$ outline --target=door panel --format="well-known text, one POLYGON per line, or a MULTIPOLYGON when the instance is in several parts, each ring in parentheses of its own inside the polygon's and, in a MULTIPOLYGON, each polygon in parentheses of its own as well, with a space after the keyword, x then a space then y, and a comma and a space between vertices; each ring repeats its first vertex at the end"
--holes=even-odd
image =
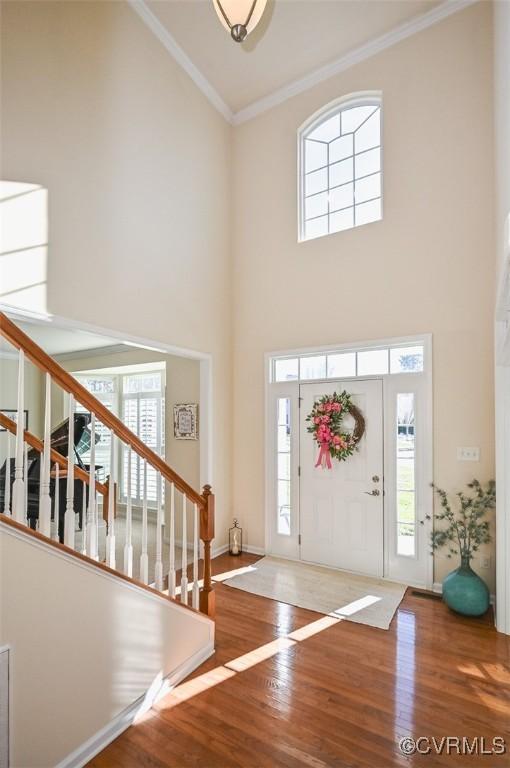
MULTIPOLYGON (((383 575, 383 448, 382 381, 373 379, 343 382, 313 383, 301 385, 300 432, 300 526, 301 538, 300 557, 304 560, 376 576, 383 575), (366 431, 355 454, 344 462, 333 461, 333 468, 329 470, 314 466, 319 450, 311 434, 307 432, 308 424, 305 420, 317 398, 344 390, 352 394, 353 402, 361 409, 366 421, 366 431), (380 490, 378 496, 367 495, 374 489, 380 490), (376 476, 380 479, 376 482, 372 480, 376 476)), ((347 430, 355 426, 352 417, 346 416, 343 423, 347 430)))

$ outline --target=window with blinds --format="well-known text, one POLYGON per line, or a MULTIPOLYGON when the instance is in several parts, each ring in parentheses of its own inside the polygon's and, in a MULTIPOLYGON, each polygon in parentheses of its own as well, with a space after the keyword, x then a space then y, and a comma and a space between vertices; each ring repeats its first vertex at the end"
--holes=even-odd
MULTIPOLYGON (((117 376, 113 375, 98 376, 94 375, 75 375, 76 379, 105 406, 116 415, 118 414, 118 391, 117 376)), ((100 422, 96 420, 96 447, 95 462, 98 469, 97 476, 100 481, 104 481, 111 471, 110 462, 110 445, 111 441, 110 430, 100 422)), ((90 464, 90 448, 80 453, 84 464, 90 464)), ((76 407, 77 412, 89 412, 77 402, 76 407)), ((90 436, 84 436, 88 441, 90 446, 90 436)))
MULTIPOLYGON (((126 426, 138 436, 149 447, 160 456, 164 456, 165 444, 164 425, 165 421, 164 408, 164 399, 162 373, 158 372, 134 374, 122 376, 122 419, 126 426)), ((131 459, 131 497, 134 503, 141 503, 143 499, 144 463, 140 458, 133 453, 131 459)), ((149 502, 156 502, 157 495, 156 486, 156 471, 148 465, 147 470, 147 497, 149 502)), ((123 462, 121 478, 121 495, 127 499, 128 479, 128 451, 124 447, 123 454, 123 462)))
MULTIPOLYGON (((111 411, 152 450, 164 458, 165 451, 165 416, 164 375, 162 370, 148 372, 105 375, 87 374, 75 374, 76 379, 111 411)), ((100 438, 96 443, 96 466, 100 467, 97 474, 99 480, 105 480, 111 471, 110 462, 110 430, 96 420, 96 436, 100 438)), ((132 452, 131 465, 131 497, 134 504, 141 504, 143 500, 143 490, 144 474, 143 462, 132 452)), ((128 452, 124 445, 119 459, 120 495, 123 501, 127 499, 128 452)), ((148 466, 147 471, 147 497, 150 505, 154 506, 157 499, 155 470, 148 466)), ((84 463, 90 463, 90 448, 81 453, 84 463)), ((89 412, 77 403, 77 411, 89 412)), ((90 435, 83 437, 90 442, 90 435)))

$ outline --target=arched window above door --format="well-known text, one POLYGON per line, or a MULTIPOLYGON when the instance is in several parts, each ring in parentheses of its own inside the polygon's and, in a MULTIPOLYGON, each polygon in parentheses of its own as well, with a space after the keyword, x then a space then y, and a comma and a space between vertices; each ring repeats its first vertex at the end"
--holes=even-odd
POLYGON ((382 197, 381 124, 382 100, 379 93, 365 93, 342 98, 328 105, 310 118, 299 130, 299 241, 308 240, 382 219, 382 197))

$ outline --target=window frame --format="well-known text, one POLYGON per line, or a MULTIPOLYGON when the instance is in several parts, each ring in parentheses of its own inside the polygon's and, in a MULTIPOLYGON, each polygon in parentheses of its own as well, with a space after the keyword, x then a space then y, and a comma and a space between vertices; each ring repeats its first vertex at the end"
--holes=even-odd
MULTIPOLYGON (((306 237, 305 202, 305 140, 310 132, 338 112, 358 106, 378 106, 380 110, 380 163, 381 193, 380 197, 381 205, 381 217, 374 222, 367 223, 375 223, 382 220, 384 216, 384 164, 383 141, 383 108, 382 91, 375 90, 373 91, 365 91, 348 94, 332 101, 315 112, 299 127, 297 135, 297 173, 298 181, 297 185, 298 235, 298 243, 307 242, 354 229, 364 224, 357 225, 335 232, 329 232, 311 237, 306 237)), ((354 201, 353 210, 357 206, 354 201)), ((331 164, 327 164, 328 169, 331 164)))

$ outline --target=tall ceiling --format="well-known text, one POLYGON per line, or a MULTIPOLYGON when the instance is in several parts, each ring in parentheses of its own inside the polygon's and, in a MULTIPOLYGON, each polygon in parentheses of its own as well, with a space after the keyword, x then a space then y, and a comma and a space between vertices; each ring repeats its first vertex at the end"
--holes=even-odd
POLYGON ((440 5, 440 0, 269 0, 261 22, 243 45, 235 44, 220 23, 214 10, 212 0, 147 0, 146 4, 234 113, 313 71, 334 61, 376 38, 440 5))

